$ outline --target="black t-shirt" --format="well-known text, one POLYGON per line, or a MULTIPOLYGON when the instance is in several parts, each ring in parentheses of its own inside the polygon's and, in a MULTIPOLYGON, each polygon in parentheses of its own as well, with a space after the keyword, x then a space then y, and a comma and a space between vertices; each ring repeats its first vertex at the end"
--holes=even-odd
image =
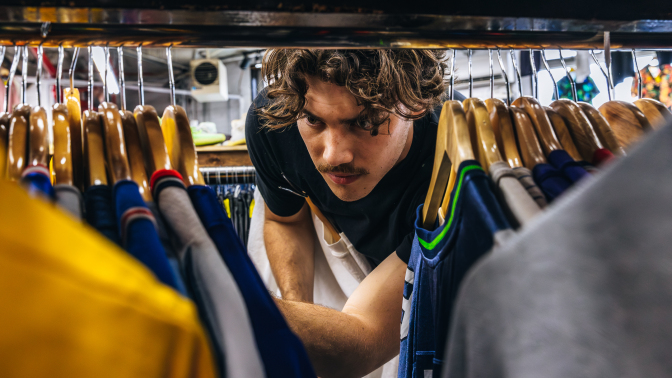
MULTIPOLYGON (((414 122, 414 130, 412 144, 407 156, 386 174, 369 195, 357 201, 345 202, 335 196, 315 166, 295 124, 280 130, 272 130, 262 126, 256 109, 262 108, 271 102, 262 91, 249 109, 246 121, 246 136, 249 153, 257 173, 257 185, 270 210, 280 216, 292 216, 300 210, 305 202, 303 197, 292 192, 307 195, 339 232, 343 232, 358 251, 376 265, 395 251, 401 260, 408 263, 414 232, 415 213, 418 206, 424 202, 430 182, 436 141, 436 129, 441 108, 414 122)), ((456 99, 464 97, 456 93, 456 99)))

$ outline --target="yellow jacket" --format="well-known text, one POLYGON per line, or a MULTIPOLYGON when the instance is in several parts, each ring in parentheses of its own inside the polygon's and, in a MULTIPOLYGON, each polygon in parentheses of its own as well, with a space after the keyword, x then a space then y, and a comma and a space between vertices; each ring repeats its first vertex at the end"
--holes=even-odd
POLYGON ((170 288, 159 283, 145 267, 93 230, 76 222, 53 206, 36 199, 30 199, 16 183, 0 180, 0 377, 69 377, 115 377, 215 377, 214 365, 208 342, 198 321, 195 306, 170 288))

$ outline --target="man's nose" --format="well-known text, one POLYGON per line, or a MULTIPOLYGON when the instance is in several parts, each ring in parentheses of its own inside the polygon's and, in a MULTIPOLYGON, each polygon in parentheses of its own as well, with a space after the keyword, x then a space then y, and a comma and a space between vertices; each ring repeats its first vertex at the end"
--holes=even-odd
POLYGON ((325 143, 323 155, 323 158, 328 165, 337 166, 344 164, 350 163, 354 160, 354 155, 352 151, 351 144, 346 132, 345 133, 342 127, 330 127, 325 136, 325 143))

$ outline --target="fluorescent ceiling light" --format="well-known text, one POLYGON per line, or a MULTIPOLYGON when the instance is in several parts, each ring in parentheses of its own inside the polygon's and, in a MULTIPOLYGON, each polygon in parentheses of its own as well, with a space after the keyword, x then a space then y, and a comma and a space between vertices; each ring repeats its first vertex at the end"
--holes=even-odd
POLYGON ((105 58, 104 49, 101 47, 93 47, 92 50, 93 60, 102 80, 104 73, 105 68, 104 64, 107 63, 108 67, 107 78, 107 82, 108 92, 111 94, 119 94, 119 89, 116 78, 112 69, 109 62, 105 62, 105 58))

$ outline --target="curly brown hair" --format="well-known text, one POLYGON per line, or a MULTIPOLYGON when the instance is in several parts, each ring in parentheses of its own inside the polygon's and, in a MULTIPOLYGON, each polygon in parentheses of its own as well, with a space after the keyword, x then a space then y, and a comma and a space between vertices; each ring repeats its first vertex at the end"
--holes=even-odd
POLYGON ((386 49, 354 50, 281 49, 267 50, 263 60, 262 73, 268 84, 267 95, 271 104, 258 110, 267 127, 277 129, 292 125, 303 116, 308 86, 305 76, 315 76, 326 82, 345 87, 357 100, 358 105, 363 106, 358 124, 376 136, 379 126, 387 121, 393 112, 404 118, 412 120, 421 118, 439 104, 444 97, 446 85, 445 78, 446 67, 444 50, 386 49))

